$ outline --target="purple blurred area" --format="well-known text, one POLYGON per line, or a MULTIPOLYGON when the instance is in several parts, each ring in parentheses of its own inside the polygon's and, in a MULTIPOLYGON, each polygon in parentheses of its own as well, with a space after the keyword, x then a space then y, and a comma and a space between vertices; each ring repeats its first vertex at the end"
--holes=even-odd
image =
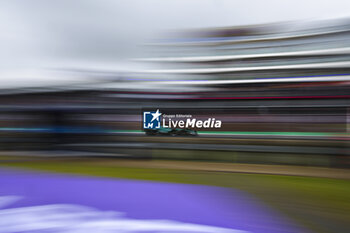
POLYGON ((234 233, 253 232, 258 233, 291 232, 303 232, 304 230, 294 225, 276 212, 260 203, 248 194, 236 190, 205 186, 195 185, 175 184, 100 178, 89 178, 76 176, 52 175, 37 173, 21 172, 10 170, 0 170, 0 181, 3 185, 0 194, 0 224, 2 232, 25 232, 29 230, 33 232, 152 232, 183 232, 234 233))

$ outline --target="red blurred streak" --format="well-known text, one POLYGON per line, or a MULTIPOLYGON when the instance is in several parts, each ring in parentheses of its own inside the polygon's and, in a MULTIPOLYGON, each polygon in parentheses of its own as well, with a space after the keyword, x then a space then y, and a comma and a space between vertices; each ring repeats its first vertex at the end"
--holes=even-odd
POLYGON ((337 96, 280 96, 262 97, 207 97, 189 98, 192 99, 326 99, 330 98, 335 99, 346 98, 346 99, 350 98, 350 95, 339 95, 337 96))

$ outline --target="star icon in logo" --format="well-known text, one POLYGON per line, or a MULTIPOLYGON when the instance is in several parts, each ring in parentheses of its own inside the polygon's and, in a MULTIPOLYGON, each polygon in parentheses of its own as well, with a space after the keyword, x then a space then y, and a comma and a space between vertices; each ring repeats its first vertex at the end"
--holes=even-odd
POLYGON ((159 115, 160 117, 162 113, 159 113, 159 109, 158 108, 156 112, 151 114, 153 117, 151 121, 152 123, 156 118, 158 122, 159 120, 159 115))

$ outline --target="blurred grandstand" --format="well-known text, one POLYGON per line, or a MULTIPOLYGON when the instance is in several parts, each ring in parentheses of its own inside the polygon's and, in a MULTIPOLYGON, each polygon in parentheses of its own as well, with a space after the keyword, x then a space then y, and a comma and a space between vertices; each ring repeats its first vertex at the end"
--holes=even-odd
POLYGON ((350 20, 346 19, 326 22, 294 23, 188 30, 174 33, 146 45, 147 55, 133 60, 136 68, 126 70, 79 68, 50 71, 40 79, 23 85, 20 81, 14 86, 2 86, 0 105, 1 149, 18 151, 43 150, 85 151, 99 155, 209 160, 256 163, 274 163, 349 167, 350 93, 350 20), (147 137, 141 129, 141 108, 159 109, 166 108, 174 112, 185 111, 199 118, 212 116, 223 121, 223 128, 198 131, 199 137, 193 138, 171 137, 147 137), (64 74, 70 82, 47 81, 53 73, 64 74))

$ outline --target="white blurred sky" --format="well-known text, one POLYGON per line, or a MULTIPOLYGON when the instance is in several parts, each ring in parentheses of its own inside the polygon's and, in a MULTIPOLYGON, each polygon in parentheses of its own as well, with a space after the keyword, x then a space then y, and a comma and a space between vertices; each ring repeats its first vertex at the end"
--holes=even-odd
MULTIPOLYGON (((350 0, 345 0, 0 0, 0 79, 7 79, 17 72, 21 74, 46 67, 62 67, 89 64, 109 64, 116 67, 124 65, 123 60, 134 56, 138 51, 137 44, 148 38, 158 35, 159 30, 168 29, 228 26, 299 20, 327 19, 350 16, 350 0)), ((19 75, 13 75, 14 79, 19 75)))

